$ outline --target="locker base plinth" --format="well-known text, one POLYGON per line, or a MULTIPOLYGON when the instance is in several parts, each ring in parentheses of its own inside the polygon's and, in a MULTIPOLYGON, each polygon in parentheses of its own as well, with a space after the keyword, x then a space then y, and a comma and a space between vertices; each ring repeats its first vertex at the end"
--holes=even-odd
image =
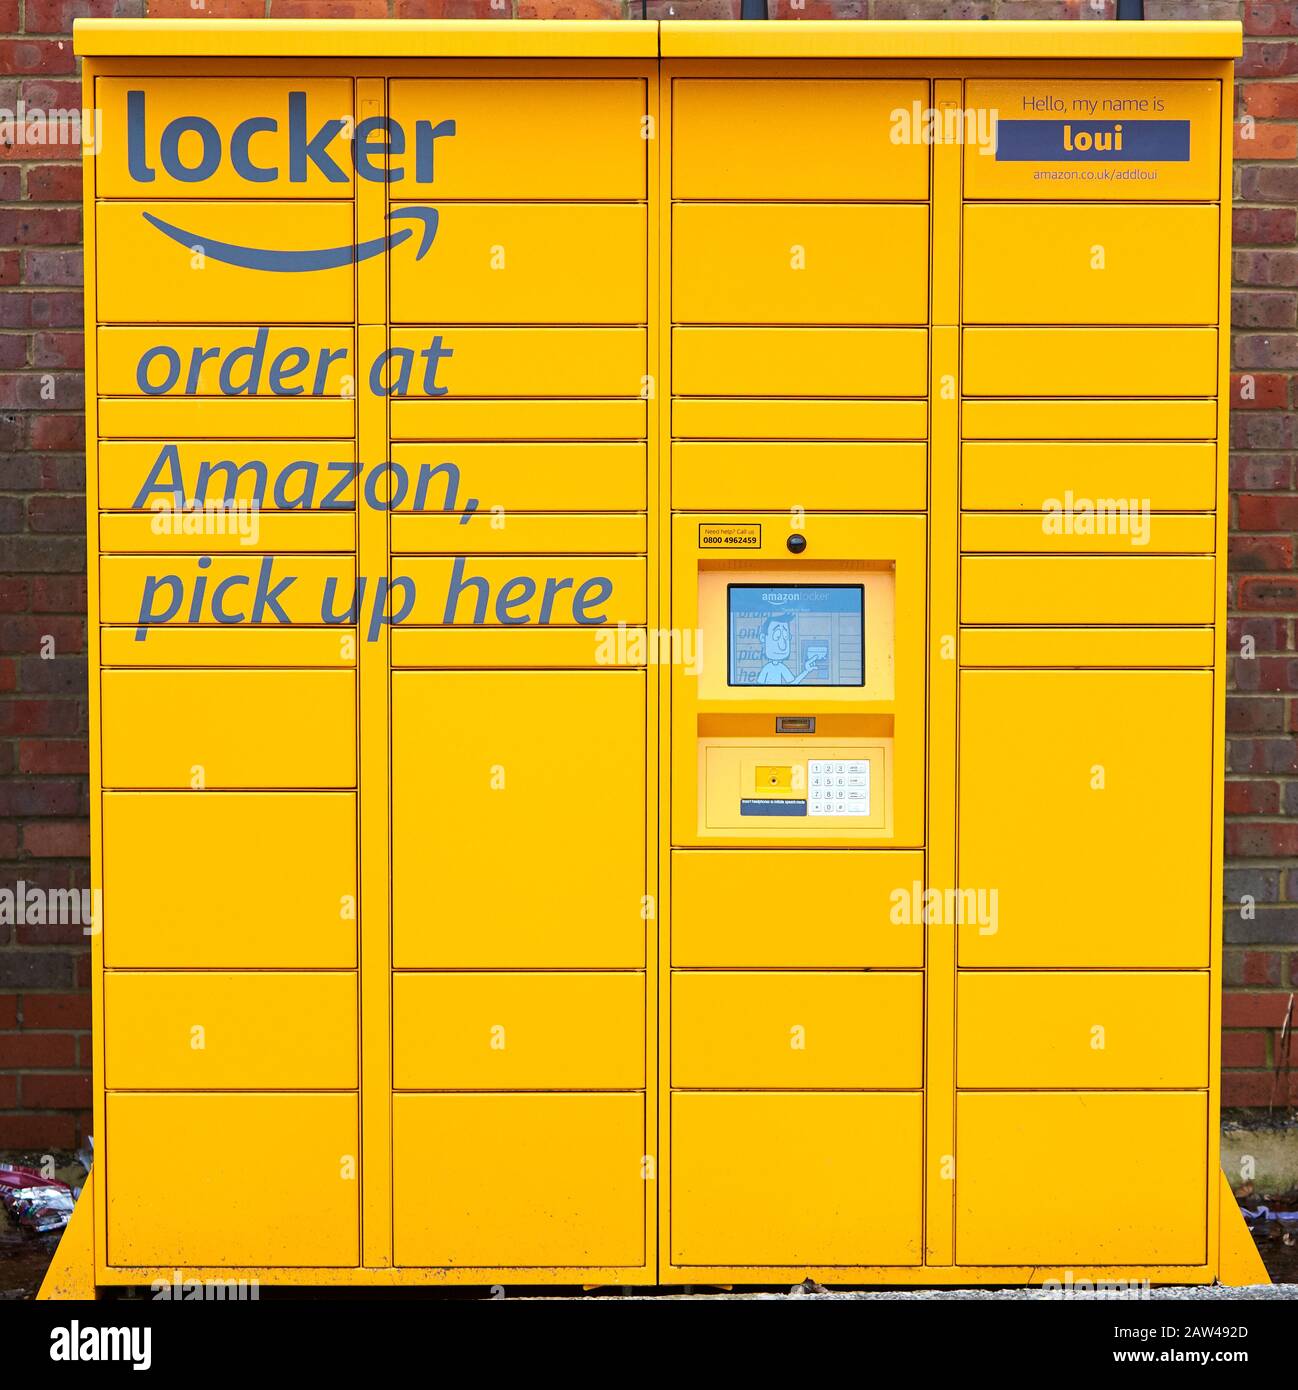
POLYGON ((1219 1259, 1218 1283, 1232 1288, 1273 1283, 1242 1215, 1228 1179, 1223 1170, 1220 1174, 1219 1259))
POLYGON ((95 1279, 94 1232, 92 1193, 94 1172, 88 1174, 79 1197, 37 1295, 38 1300, 79 1301, 94 1301, 98 1296, 95 1279))

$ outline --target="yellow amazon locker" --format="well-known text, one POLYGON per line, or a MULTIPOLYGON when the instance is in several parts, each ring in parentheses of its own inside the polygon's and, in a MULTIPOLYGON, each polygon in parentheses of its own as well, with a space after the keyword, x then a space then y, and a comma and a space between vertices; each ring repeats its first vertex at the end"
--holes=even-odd
POLYGON ((102 141, 85 163, 92 876, 104 899, 91 944, 96 1161, 46 1292, 233 1275, 284 1285, 967 1285, 1114 1278, 1198 1284, 1260 1275, 1218 1172, 1231 72, 1241 32, 1232 24, 235 21, 77 21, 87 106, 102 113, 102 141), (269 1211, 241 1180, 270 1151, 294 1154, 295 1201, 269 1211), (1069 1199, 1045 1217, 1022 1194, 1044 1185, 1069 1199))

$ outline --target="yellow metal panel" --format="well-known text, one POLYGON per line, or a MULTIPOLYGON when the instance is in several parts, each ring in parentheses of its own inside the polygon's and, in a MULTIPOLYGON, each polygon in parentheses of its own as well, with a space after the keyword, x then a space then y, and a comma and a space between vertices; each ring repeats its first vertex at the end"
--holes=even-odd
POLYGON ((1211 396, 1217 389, 1217 330, 1209 328, 1170 329, 1088 328, 1023 329, 1019 328, 968 328, 963 333, 963 391, 966 396, 1122 397, 1127 396, 1211 396))
POLYGON ((647 504, 647 461, 645 444, 624 442, 524 443, 467 442, 452 445, 394 444, 391 459, 409 472, 410 487, 395 508, 398 512, 418 506, 421 475, 433 473, 424 491, 423 508, 463 509, 469 496, 485 509, 591 511, 644 510, 647 504))
POLYGON ((353 967, 356 963, 356 797, 348 793, 256 792, 175 793, 107 792, 103 796, 105 918, 103 927, 106 964, 111 967, 171 967, 263 969, 302 967, 353 967), (236 912, 222 893, 194 892, 195 867, 204 857, 200 848, 238 850, 240 906, 236 912))
POLYGON ((441 207, 435 241, 425 257, 418 261, 408 247, 395 250, 390 259, 392 318, 399 323, 636 324, 646 321, 646 209, 640 204, 545 204, 491 203, 441 207))
POLYGON ((399 1095, 393 1099, 394 1143, 395 1254, 398 1265, 476 1267, 551 1267, 638 1266, 644 1261, 644 1098, 640 1095, 485 1095, 399 1095))
POLYGON ((327 583, 335 583, 333 611, 343 613, 352 601, 355 570, 354 557, 242 555, 191 556, 171 553, 164 559, 150 555, 116 555, 100 557, 101 615, 105 622, 159 621, 164 618, 178 623, 271 625, 323 622, 322 603, 327 583), (293 580, 274 600, 286 617, 280 618, 267 598, 259 604, 259 594, 269 594, 285 579, 293 580), (199 589, 199 579, 206 579, 206 591, 199 589), (201 559, 210 559, 210 566, 201 565, 201 559))
POLYGON ((960 965, 1020 967, 1204 967, 1208 964, 1209 928, 1208 854, 1213 759, 1211 746, 1213 675, 1205 671, 970 671, 960 674, 959 884, 962 896, 947 912, 959 922, 960 965), (1133 904, 1138 904, 1138 930, 1133 924, 1133 904))
POLYGON ((672 1096, 671 1259, 682 1265, 763 1266, 904 1265, 920 1263, 922 1233, 921 1097, 917 1094, 801 1093, 679 1093, 672 1096))
POLYGON ((108 1257, 112 1265, 215 1266, 355 1266, 359 1250, 357 1099, 350 1094, 277 1094, 111 1093, 107 1099, 107 1128, 103 1174, 107 1181, 108 1257), (268 1155, 291 1155, 295 1198, 292 1202, 267 1202, 264 1179, 268 1155), (171 1145, 185 1160, 158 1169, 159 1144, 171 1145))
POLYGON ((645 1086, 645 976, 639 973, 497 973, 397 973, 393 982, 393 1083, 399 1090, 628 1090, 645 1086))
POLYGON ((341 626, 326 628, 206 627, 150 627, 145 641, 139 641, 137 627, 103 627, 99 633, 103 666, 197 667, 202 666, 253 667, 354 667, 356 656, 356 627, 341 626))
MULTIPOLYGON (((393 80, 389 90, 389 114, 405 131, 414 130, 417 120, 455 121, 454 136, 434 144, 433 179, 427 194, 438 199, 644 199, 646 192, 645 84, 643 80, 582 79, 462 80, 439 78, 435 80, 393 80)), ((419 198, 426 192, 408 178, 392 186, 396 197, 419 198)))
POLYGON ((928 384, 928 334, 923 329, 863 329, 675 328, 672 333, 672 388, 677 395, 856 397, 924 396, 928 384))
POLYGON ((770 398, 753 400, 735 399, 675 399, 671 407, 672 429, 676 437, 708 439, 757 439, 858 440, 923 439, 927 433, 928 409, 926 401, 784 400, 770 398))
POLYGON ((1203 1088, 1207 1085, 1209 976, 1202 972, 964 972, 958 983, 958 1084, 963 1088, 1069 1088, 1106 1090, 1122 1088, 1203 1088))
POLYGON ((1050 400, 967 400, 961 406, 961 426, 964 439, 1102 440, 1189 439, 1215 440, 1218 418, 1216 400, 1094 400, 1069 402, 1050 400))
POLYGON ((672 503, 682 509, 732 509, 740 507, 786 511, 792 507, 873 511, 924 509, 927 490, 927 449, 923 443, 777 443, 756 441, 740 443, 704 442, 675 443, 672 449, 672 503))
MULTIPOLYGON (((1015 58, 1062 59, 1091 58, 1232 58, 1240 55, 1242 40, 1239 22, 1146 21, 1137 28, 1110 20, 1062 27, 1057 21, 904 21, 874 20, 865 25, 855 20, 773 25, 734 21, 665 20, 660 23, 660 51, 664 58, 940 58, 944 59, 1015 58)), ((98 39, 99 26, 91 20, 92 31, 98 39)))
POLYGON ((961 1094, 957 1099, 956 1256, 960 1263, 983 1265, 1031 1264, 1104 1265, 1199 1264, 1206 1258, 1207 1195, 1206 1094, 1146 1092, 1083 1094, 1079 1093, 961 1094), (1026 1174, 1047 1175, 1060 1199, 1047 1205, 1022 1199, 1026 1174))
POLYGON ((356 784, 355 676, 350 671, 188 670, 117 670, 103 671, 101 679, 104 729, 102 771, 105 787, 241 789, 296 787, 349 788, 356 784))
POLYGON ((923 979, 919 973, 675 971, 672 975, 672 1085, 687 1088, 729 1088, 918 1089, 923 1077, 923 979))
POLYGON ((113 970, 105 978, 106 1085, 113 1090, 148 1089, 172 1090, 347 1089, 357 1086, 357 978, 354 973, 261 971, 142 972, 113 970))
MULTIPOLYGON (((105 509, 149 508, 160 495, 172 499, 177 482, 184 501, 256 501, 260 509, 277 510, 282 502, 294 504, 305 498, 318 508, 328 499, 339 509, 355 505, 355 442, 315 440, 286 442, 200 440, 176 442, 167 439, 100 441, 98 448, 99 505, 105 509), (144 488, 156 471, 159 492, 144 488)), ((204 410, 218 402, 203 402, 197 411, 204 410)), ((351 415, 345 429, 351 433, 351 415)))
POLYGON ((470 515, 427 513, 394 515, 391 525, 391 552, 449 554, 464 552, 479 554, 643 554, 647 544, 647 522, 645 516, 625 515, 500 513, 495 516, 478 512, 470 515))
MULTIPOLYGON (((266 452, 262 440, 295 438, 311 432, 321 436, 350 437, 355 431, 355 404, 346 399, 305 400, 267 397, 152 397, 138 398, 101 397, 97 409, 99 433, 107 438, 149 438, 168 441, 221 435, 233 440, 246 439, 253 442, 227 445, 226 450, 241 453, 246 459, 266 452)), ((340 457, 338 445, 332 457, 340 457)))
POLYGON ((812 850, 686 850, 672 854, 672 963, 676 966, 717 967, 903 967, 923 964, 923 930, 919 918, 894 921, 898 890, 909 904, 913 892, 922 891, 924 861, 921 853, 812 850), (806 920, 809 908, 814 931, 790 931, 790 923, 806 920))
POLYGON ((1055 627, 1034 629, 1016 628, 964 628, 960 635, 960 659, 963 666, 1046 667, 1205 667, 1213 665, 1214 640, 1212 628, 1078 628, 1055 627))
POLYGON ((393 770, 394 960, 397 967, 639 967, 645 964, 645 680, 641 672, 614 671, 397 673, 393 677, 393 770), (469 871, 485 843, 503 848, 487 879, 469 871), (574 826, 588 823, 597 829, 599 853, 574 826), (443 730, 445 738, 429 738, 429 730, 443 730))
MULTIPOLYGON (((100 234, 96 305, 101 322, 148 323, 238 322, 253 318, 262 323, 311 323, 348 321, 354 313, 354 273, 351 264, 292 274, 273 274, 228 262, 225 245, 250 245, 260 250, 305 252, 354 245, 353 209, 348 202, 99 202, 95 212, 100 234), (149 222, 154 217, 175 231, 170 235, 149 222)), ((393 258, 414 259, 409 246, 393 251, 393 258)))
POLYGON ((392 633, 392 666, 441 668, 480 667, 525 669, 611 667, 644 667, 658 657, 664 641, 660 636, 652 640, 644 627, 620 626, 616 627, 580 628, 396 628, 392 633))
POLYGON ((455 559, 404 557, 392 563, 393 580, 412 582, 415 593, 405 620, 411 624, 524 626, 556 624, 585 626, 593 632, 608 624, 644 624, 647 615, 646 561, 625 557, 579 557, 530 560, 472 555, 455 559))
POLYGON ((1134 30, 1126 23, 1098 21, 1063 29, 1056 21, 1001 21, 993 25, 975 21, 825 21, 796 27, 720 21, 598 21, 494 20, 489 23, 461 20, 350 22, 333 20, 76 20, 77 55, 228 56, 232 50, 246 57, 418 58, 427 56, 518 58, 602 57, 728 57, 1113 58, 1187 59, 1239 57, 1242 31, 1238 22, 1147 21, 1134 30))
POLYGON ((102 122, 102 143, 96 157, 96 190, 100 198, 160 197, 175 198, 350 198, 355 180, 350 142, 340 132, 354 128, 353 83, 347 78, 249 77, 202 78, 191 75, 180 77, 101 77, 95 86, 102 122), (328 160, 301 159, 300 169, 292 158, 290 128, 297 120, 312 136, 331 121, 347 122, 327 149, 328 160), (183 125, 172 129, 164 147, 164 132, 175 122, 192 123, 197 116, 211 128, 204 135, 183 125), (134 147, 128 140, 128 108, 134 99, 138 123, 134 147), (133 153, 138 169, 132 173, 129 156, 133 153))
POLYGON ((741 207, 727 204, 677 204, 673 207, 672 316, 679 323, 790 324, 922 324, 927 318, 928 208, 921 205, 756 204, 741 207), (889 273, 880 276, 878 266, 886 261, 889 273))
POLYGON ((675 198, 917 200, 928 196, 928 149, 920 142, 893 141, 894 112, 928 104, 929 86, 925 81, 798 80, 762 78, 683 80, 673 82, 672 194, 675 198), (808 130, 834 131, 834 140, 807 140, 808 130))
POLYGON ((997 137, 991 146, 965 147, 964 194, 970 199, 1005 198, 1140 200, 1215 200, 1219 195, 1221 85, 1216 81, 1087 80, 1076 81, 1036 78, 998 81, 971 80, 966 86, 966 104, 970 110, 997 112, 997 137), (1184 123, 1188 157, 1140 158, 1142 129, 1151 121, 1184 123), (1034 122, 1029 157, 1014 157, 1015 122, 1034 122))
POLYGON ((1214 560, 1213 556, 1056 555, 1048 556, 964 556, 961 561, 961 621, 966 623, 1023 624, 1200 624, 1214 621, 1214 560))
POLYGON ((101 395, 240 396, 334 397, 354 393, 356 370, 351 329, 297 327, 287 328, 100 328, 97 335, 98 383, 101 395))
POLYGON ((391 438, 406 440, 486 441, 495 440, 644 440, 647 418, 645 402, 633 399, 557 400, 436 400, 395 400, 390 407, 391 438))
POLYGON ((1180 442, 1100 443, 1056 441, 1048 444, 1024 442, 965 442, 961 452, 961 501, 966 509, 1019 509, 1038 512, 1051 501, 1059 503, 1069 491, 1077 498, 1093 499, 1121 497, 1147 499, 1151 511, 1208 511, 1214 506, 1216 449, 1210 442, 1180 442))
POLYGON ((1142 508, 1142 500, 1130 497, 1125 499, 1101 498, 1092 503, 1088 498, 1083 512, 1063 513, 1061 498, 1043 516, 1024 513, 981 513, 962 516, 960 536, 963 551, 1160 555, 1165 554, 1210 554, 1214 551, 1216 518, 1211 515, 1151 515, 1142 508))
MULTIPOLYGON (((101 551, 199 552, 244 551, 354 551, 356 542, 356 521, 354 512, 321 513, 269 512, 213 509, 208 512, 102 513, 99 521, 101 551)), ((150 562, 157 573, 157 560, 150 562)))
POLYGON ((1212 205, 1135 205, 965 204, 963 240, 963 310, 966 323, 1079 324, 1216 324, 1218 317, 1218 213, 1212 205))
MULTIPOLYGON (((637 397, 644 393, 647 371, 646 330, 630 328, 604 329, 566 328, 514 329, 455 328, 451 329, 398 329, 391 333, 391 349, 410 356, 408 395, 415 398, 436 395, 499 397, 637 397)), ((398 357, 385 378, 389 384, 399 383, 404 357, 398 357)))

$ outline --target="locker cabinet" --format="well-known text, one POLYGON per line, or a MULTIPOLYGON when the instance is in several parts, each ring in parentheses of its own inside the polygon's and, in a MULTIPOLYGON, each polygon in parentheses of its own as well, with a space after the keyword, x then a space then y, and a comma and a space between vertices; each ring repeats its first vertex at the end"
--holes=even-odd
POLYGON ((87 106, 103 113, 103 144, 85 160, 92 879, 105 899, 92 947, 96 1167, 59 1256, 78 1290, 185 1275, 283 1284, 1002 1284, 1064 1277, 1210 1283, 1248 1248, 1217 1176, 1231 68, 1242 41, 1236 24, 384 23, 88 21, 76 22, 87 106), (292 1172, 293 1202, 268 1204, 255 1172, 292 1172))

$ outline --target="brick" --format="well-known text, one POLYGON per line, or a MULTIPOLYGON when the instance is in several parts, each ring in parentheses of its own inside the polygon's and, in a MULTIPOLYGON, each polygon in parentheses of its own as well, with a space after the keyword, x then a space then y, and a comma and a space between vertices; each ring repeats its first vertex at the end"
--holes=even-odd
POLYGON ((0 1034, 0 1064, 7 1068, 30 1070, 45 1068, 50 1069, 67 1069, 77 1065, 77 1041, 73 1034, 65 1032, 31 1033, 29 1032, 0 1034))
MULTIPOLYGON (((521 19, 544 20, 571 20, 620 19, 622 15, 619 0, 517 0, 517 17, 521 19)), ((657 17, 650 13, 650 18, 657 17)))
POLYGON ((79 17, 106 18, 137 18, 143 16, 143 0, 89 0, 25 0, 24 28, 27 33, 70 33, 73 19, 79 17))
POLYGON ((1240 250, 1233 255, 1234 279, 1238 284, 1260 286, 1289 286, 1298 284, 1298 252, 1278 250, 1240 250))
POLYGON ((393 14, 395 19, 491 19, 512 17, 512 0, 395 0, 393 14))
POLYGON ((0 995, 0 1030, 9 1030, 17 1027, 18 1015, 18 994, 13 994, 0 995))
POLYGON ((1298 167, 1262 164, 1246 165, 1239 170, 1241 195, 1245 201, 1264 203, 1287 203, 1298 202, 1298 167))
POLYGON ((71 73, 76 70, 71 40, 35 40, 26 38, 0 40, 0 71, 15 74, 71 73))
POLYGON ((148 18, 196 18, 251 19, 265 17, 266 8, 265 0, 146 0, 148 18))
POLYGON ((1232 408, 1255 409, 1284 409, 1288 403, 1290 377, 1278 372, 1234 373, 1230 380, 1230 399, 1232 408))
POLYGON ((1227 815, 1275 815, 1279 811, 1280 803, 1279 784, 1274 781, 1252 780, 1248 781, 1228 780, 1225 789, 1225 811, 1227 815))
POLYGON ((18 208, 0 208, 0 243, 7 245, 29 245, 42 246, 79 244, 81 239, 81 212, 79 208, 54 208, 26 206, 18 208))
POLYGON ((1267 207, 1236 207, 1233 211, 1233 243, 1237 246, 1262 245, 1286 245, 1298 240, 1298 209, 1267 207))
POLYGON ((1298 118, 1298 83, 1275 83, 1251 82, 1241 85, 1245 111, 1254 116, 1262 118, 1298 118))
POLYGON ((85 418, 79 414, 43 415, 32 421, 31 439, 32 447, 39 450, 64 451, 85 449, 85 418))
POLYGON ((80 783, 73 779, 56 780, 47 778, 29 779, 10 779, 0 784, 0 816, 76 816, 81 804, 80 783))
POLYGON ((1298 496, 1281 496, 1244 494, 1236 498, 1237 518, 1237 528, 1244 531, 1269 532, 1298 530, 1298 496))
POLYGON ((1269 160, 1292 160, 1298 153, 1298 126, 1268 122, 1249 121, 1236 125, 1234 147, 1236 158, 1242 161, 1269 160))
POLYGON ((32 498, 28 503, 27 514, 32 533, 63 533, 84 535, 86 530, 85 498, 68 496, 44 496, 32 498))
POLYGON ((1228 903, 1237 904, 1246 894, 1257 901, 1271 903, 1279 900, 1281 877, 1280 870, 1275 868, 1226 868, 1224 878, 1225 899, 1228 903))
POLYGON ((65 952, 8 949, 0 952, 0 989, 18 989, 24 991, 35 989, 66 989, 72 984, 72 968, 70 958, 65 952))
MULTIPOLYGON (((329 20, 364 19, 384 19, 388 17, 386 0, 330 0, 328 12, 329 20)), ((270 17, 276 19, 304 19, 319 18, 321 14, 319 0, 270 0, 270 17)))
POLYGON ((79 721, 75 703, 65 699, 9 699, 0 704, 0 737, 32 735, 70 735, 79 732, 79 721))
MULTIPOLYGON (((1225 828, 1226 853, 1231 859, 1252 858, 1280 859, 1298 856, 1298 828, 1285 821, 1250 823, 1228 823, 1225 828)), ((1232 740, 1228 746, 1228 762, 1233 756, 1240 740, 1232 740)))
POLYGON ((1235 331, 1242 328, 1294 328, 1298 323, 1298 294, 1282 291, 1266 291, 1262 289, 1235 289, 1230 295, 1230 319, 1235 331))
POLYGON ((1270 906, 1259 904, 1250 918, 1232 907, 1223 913, 1223 939, 1233 945, 1298 945, 1298 906, 1270 906))
POLYGON ((1239 449, 1290 451, 1298 448, 1298 430, 1295 426, 1295 418, 1288 412, 1236 412, 1230 420, 1231 442, 1233 447, 1239 449))
POLYGON ((1298 370, 1298 334, 1271 333, 1267 334, 1236 334, 1233 349, 1234 364, 1241 369, 1256 368, 1260 370, 1298 370))
POLYGON ((1298 74, 1298 43, 1282 42, 1252 42, 1245 40, 1243 56, 1236 64, 1236 74, 1239 79, 1280 77, 1298 74))
POLYGON ((1280 698, 1265 699, 1249 695, 1228 697, 1226 728, 1232 734, 1253 734, 1282 733, 1287 727, 1285 701, 1280 698))
POLYGON ((1233 453, 1229 461, 1230 485, 1232 492, 1265 490, 1290 491, 1294 487, 1296 457, 1291 455, 1275 454, 1254 455, 1245 453, 1233 453))
POLYGON ((1268 572, 1287 571, 1294 567, 1294 538, 1290 536, 1237 536, 1230 539, 1229 546, 1229 564, 1233 572, 1268 572))
MULTIPOLYGON (((60 993, 56 994, 25 994, 21 1001, 21 1014, 24 1029, 56 1029, 85 1030, 91 1028, 91 1001, 87 995, 60 993)), ((66 960, 67 953, 60 953, 66 960)))
POLYGON ((1267 1053, 1267 1039, 1264 1033, 1230 1030, 1222 1034, 1222 1066, 1228 1068, 1253 1068, 1265 1066, 1267 1053))
POLYGON ((59 368, 80 370, 84 365, 84 338, 82 334, 67 332, 39 332, 32 335, 32 366, 39 368, 59 368))
POLYGON ((1298 34, 1298 14, 1289 0, 1246 0, 1244 11, 1244 27, 1247 34, 1257 36, 1284 36, 1298 34))
POLYGON ((39 1115, 0 1113, 0 1148, 14 1150, 30 1150, 73 1149, 76 1145, 80 1130, 74 1117, 67 1114, 39 1115))
POLYGON ((32 774, 71 774, 83 777, 88 775, 88 743, 82 739, 31 739, 20 742, 18 750, 17 766, 20 772, 32 774))
POLYGON ((25 826, 23 832, 23 848, 29 854, 38 858, 79 858, 89 854, 89 822, 78 820, 51 820, 33 822, 25 826))
POLYGON ((82 255, 80 251, 48 250, 29 250, 24 253, 24 281, 32 286, 81 286, 83 282, 82 255))
POLYGON ((26 1109, 36 1109, 73 1110, 82 1108, 89 1104, 91 1098, 90 1077, 83 1074, 36 1073, 24 1074, 21 1079, 22 1106, 26 1109))
MULTIPOLYGON (((76 202, 82 197, 83 173, 81 166, 74 164, 45 164, 29 167, 26 172, 26 198, 33 202, 76 202)), ((1258 237, 1258 241, 1284 241, 1284 237, 1258 237)))
POLYGON ((1222 1023, 1223 1028, 1279 1028, 1284 1020, 1290 997, 1289 992, 1254 992, 1232 991, 1226 993, 1223 1000, 1222 1023))
MULTIPOLYGON (((68 613, 84 615, 86 607, 86 579, 79 575, 60 576, 38 576, 32 579, 30 605, 33 612, 42 613, 68 613)), ((1266 620, 1252 620, 1257 623, 1266 620)))

